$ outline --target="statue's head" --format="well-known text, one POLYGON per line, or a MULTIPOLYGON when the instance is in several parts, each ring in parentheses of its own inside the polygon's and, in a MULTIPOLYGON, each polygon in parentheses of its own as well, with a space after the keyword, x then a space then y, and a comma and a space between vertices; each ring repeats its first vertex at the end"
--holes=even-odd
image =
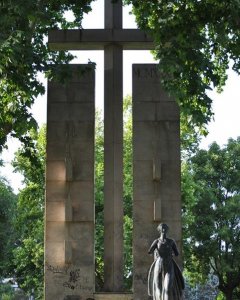
POLYGON ((160 233, 167 233, 169 229, 168 225, 164 223, 160 223, 157 228, 157 229, 159 232, 160 233))

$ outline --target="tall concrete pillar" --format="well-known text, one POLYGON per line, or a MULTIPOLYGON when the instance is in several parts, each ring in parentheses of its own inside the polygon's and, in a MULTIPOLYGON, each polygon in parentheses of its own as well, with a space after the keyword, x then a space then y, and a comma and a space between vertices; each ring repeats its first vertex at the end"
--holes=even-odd
POLYGON ((65 85, 52 81, 48 83, 47 142, 46 190, 45 267, 45 300, 81 299, 93 298, 94 288, 95 288, 94 279, 95 270, 94 265, 94 129, 95 109, 94 98, 95 78, 94 69, 85 70, 86 65, 72 65, 73 78, 65 85))
POLYGON ((179 109, 175 101, 166 94, 162 88, 160 82, 160 76, 157 70, 157 65, 153 64, 138 64, 133 66, 133 223, 133 272, 134 300, 144 300, 148 299, 147 290, 147 279, 148 271, 153 259, 147 252, 153 240, 156 239, 158 234, 156 230, 157 225, 161 222, 167 223, 170 228, 169 234, 177 243, 180 250, 181 232, 181 209, 180 186, 180 134, 179 109))
POLYGON ((105 84, 107 88, 105 88, 104 123, 104 162, 104 193, 105 197, 104 206, 104 278, 104 290, 114 292, 122 290, 123 286, 123 128, 122 101, 123 97, 122 92, 122 50, 120 46, 110 46, 105 48, 105 84))
MULTIPOLYGON (((113 43, 104 47, 104 292, 118 292, 123 290, 123 50, 122 46, 113 43)), ((122 28, 122 1, 114 2, 111 0, 105 0, 105 28, 116 29, 122 28)))

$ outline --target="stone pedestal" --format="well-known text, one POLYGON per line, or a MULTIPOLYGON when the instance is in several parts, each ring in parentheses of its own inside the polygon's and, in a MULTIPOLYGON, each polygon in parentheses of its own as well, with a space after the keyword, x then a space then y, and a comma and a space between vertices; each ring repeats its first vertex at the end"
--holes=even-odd
POLYGON ((93 298, 94 288, 95 288, 94 277, 95 272, 94 267, 94 128, 95 110, 94 99, 95 77, 93 69, 86 69, 86 65, 71 65, 73 76, 67 84, 60 84, 53 81, 48 83, 47 142, 46 190, 45 261, 45 300, 81 299, 93 298))
POLYGON ((147 290, 147 277, 149 268, 153 260, 147 253, 152 241, 157 238, 156 226, 161 222, 167 223, 170 228, 169 236, 175 240, 180 250, 181 248, 181 206, 180 183, 180 124, 179 109, 175 101, 166 94, 162 88, 160 82, 160 76, 157 70, 157 65, 153 64, 141 64, 139 65, 133 65, 133 176, 134 180, 133 193, 133 219, 134 223, 133 242, 133 259, 134 263, 133 267, 134 275, 133 281, 134 295, 134 300, 144 300, 148 299, 147 290))

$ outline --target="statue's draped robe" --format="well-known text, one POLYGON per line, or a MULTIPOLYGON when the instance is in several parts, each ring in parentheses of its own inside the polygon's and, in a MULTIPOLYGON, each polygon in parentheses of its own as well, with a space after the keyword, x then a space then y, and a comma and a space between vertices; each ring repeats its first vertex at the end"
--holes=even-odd
POLYGON ((164 243, 159 239, 154 241, 149 250, 149 254, 154 252, 156 258, 150 268, 148 278, 148 291, 149 295, 153 297, 153 300, 182 300, 182 292, 184 288, 184 280, 181 271, 176 263, 173 258, 173 252, 177 257, 178 251, 175 242, 171 239, 167 239, 164 243), (166 294, 168 295, 166 299, 166 294))

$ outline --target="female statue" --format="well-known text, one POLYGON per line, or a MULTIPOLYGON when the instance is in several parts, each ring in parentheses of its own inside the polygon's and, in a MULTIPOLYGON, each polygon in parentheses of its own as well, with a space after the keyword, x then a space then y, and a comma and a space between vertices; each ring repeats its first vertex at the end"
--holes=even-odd
POLYGON ((167 238, 166 234, 168 230, 168 226, 165 224, 160 224, 157 228, 160 234, 160 237, 154 241, 149 249, 148 253, 150 254, 154 253, 154 261, 150 268, 148 278, 148 290, 149 296, 153 296, 153 300, 182 300, 182 292, 184 288, 184 280, 181 272, 178 266, 174 260, 172 255, 178 256, 178 250, 174 240, 167 238))

